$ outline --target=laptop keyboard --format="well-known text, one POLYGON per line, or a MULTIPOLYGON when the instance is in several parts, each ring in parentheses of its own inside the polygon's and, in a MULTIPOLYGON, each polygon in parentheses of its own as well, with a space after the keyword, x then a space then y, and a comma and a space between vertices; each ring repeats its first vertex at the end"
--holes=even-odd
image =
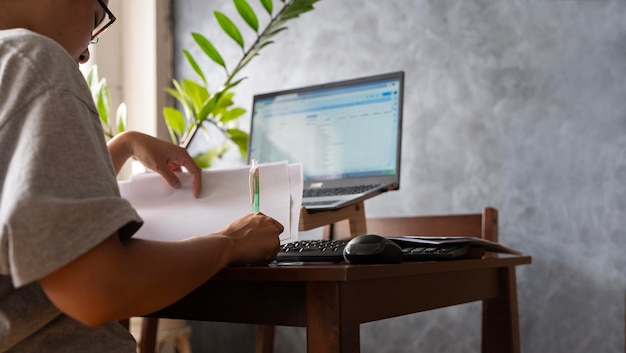
POLYGON ((329 188, 309 189, 303 190, 303 197, 321 197, 326 196, 349 195, 362 193, 368 190, 378 187, 381 184, 370 184, 368 185, 362 185, 341 187, 329 188))
MULTIPOLYGON (((276 259, 277 262, 332 262, 336 263, 344 261, 343 251, 349 240, 303 240, 287 243, 282 245, 276 259)), ((425 246, 421 244, 398 243, 402 249, 403 255, 403 261, 427 261, 450 260, 460 257, 466 254, 469 248, 469 244, 465 243, 458 243, 435 246, 425 246)))

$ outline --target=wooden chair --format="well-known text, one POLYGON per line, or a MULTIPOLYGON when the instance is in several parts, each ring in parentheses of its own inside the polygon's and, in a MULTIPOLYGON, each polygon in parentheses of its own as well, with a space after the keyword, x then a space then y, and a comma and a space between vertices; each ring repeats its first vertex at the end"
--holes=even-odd
MULTIPOLYGON (((395 217, 375 218, 366 218, 365 226, 366 232, 386 236, 410 235, 429 236, 465 236, 481 238, 494 242, 498 242, 498 213, 496 209, 488 207, 484 209, 482 213, 466 214, 395 217)), ((514 307, 504 307, 505 303, 494 301, 483 301, 482 316, 482 342, 498 342, 497 336, 511 335, 513 339, 513 351, 519 352, 519 323, 517 307, 517 295, 515 273, 509 273, 508 287, 502 289, 510 299, 509 303, 515 303, 514 307), (503 335, 496 335, 489 340, 485 339, 489 328, 498 328, 503 335), (503 317, 497 314, 506 310, 513 313, 511 318, 503 317)), ((274 326, 261 326, 257 332, 256 353, 273 353, 274 326)), ((347 219, 327 226, 324 232, 324 239, 348 239, 355 236, 350 230, 350 224, 347 219)), ((501 347, 498 351, 509 351, 509 347, 501 347)), ((488 253, 484 256, 497 256, 488 253)), ((481 350, 486 351, 484 345, 481 350)))
MULTIPOLYGON (((141 338, 138 343, 138 353, 156 353, 157 338, 158 322, 159 318, 146 318, 142 321, 141 334, 141 338)), ((124 319, 119 321, 126 329, 130 330, 130 319, 124 319)))
MULTIPOLYGON (((492 208, 485 208, 482 213, 468 214, 421 216, 389 217, 381 218, 366 218, 366 232, 386 236, 412 235, 427 236, 462 236, 477 237, 496 242, 498 241, 498 214, 496 209, 492 208)), ((352 237, 348 229, 348 224, 345 220, 331 225, 325 230, 324 237, 332 239, 344 239, 352 237)))

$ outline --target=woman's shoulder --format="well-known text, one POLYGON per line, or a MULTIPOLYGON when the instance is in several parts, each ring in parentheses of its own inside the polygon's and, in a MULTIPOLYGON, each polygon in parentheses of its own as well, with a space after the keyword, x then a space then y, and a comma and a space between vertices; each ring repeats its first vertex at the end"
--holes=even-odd
POLYGON ((72 58, 62 46, 55 41, 49 38, 29 30, 19 28, 17 29, 0 30, 0 54, 3 57, 15 55, 25 56, 23 57, 53 56, 63 60, 73 62, 72 58))
MULTIPOLYGON (((0 64, 3 68, 0 87, 0 91, 21 91, 25 93, 35 94, 54 89, 68 90, 82 96, 84 95, 85 83, 77 64, 65 49, 54 40, 25 29, 12 29, 8 30, 0 30, 0 64)), ((86 94, 85 99, 90 97, 86 94)))

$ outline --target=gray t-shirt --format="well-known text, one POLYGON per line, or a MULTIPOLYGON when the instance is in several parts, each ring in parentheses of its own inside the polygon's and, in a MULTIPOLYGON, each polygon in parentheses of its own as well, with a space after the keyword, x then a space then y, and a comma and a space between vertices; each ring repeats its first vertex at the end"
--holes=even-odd
POLYGON ((116 232, 123 238, 131 237, 141 224, 141 219, 128 202, 120 197, 114 171, 92 97, 78 66, 66 51, 54 41, 24 29, 0 30, 0 320, 0 352, 41 353, 63 352, 136 353, 136 344, 128 332, 116 322, 90 328, 64 315, 49 301, 38 284, 39 280, 82 255, 116 232))

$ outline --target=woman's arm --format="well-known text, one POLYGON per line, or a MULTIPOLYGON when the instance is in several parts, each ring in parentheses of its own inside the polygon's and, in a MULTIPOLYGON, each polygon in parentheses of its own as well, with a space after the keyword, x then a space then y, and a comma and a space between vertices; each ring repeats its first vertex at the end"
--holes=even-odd
MULTIPOLYGON (((279 236, 285 228, 277 221, 260 213, 243 216, 215 234, 203 235, 176 242, 161 242, 130 238, 122 242, 115 233, 85 254, 40 280, 42 288, 51 301, 64 313, 87 325, 96 326, 106 322, 149 313, 164 307, 180 299, 228 265, 268 262, 275 258, 279 248, 279 236)), ((184 167, 193 175, 193 194, 197 197, 200 191, 201 171, 185 149, 138 132, 128 132, 118 135, 107 144, 116 172, 120 169, 128 158, 135 158, 152 170, 159 173, 174 187, 180 186, 180 182, 174 173, 184 167)))
POLYGON ((42 287, 49 298, 61 311, 87 325, 96 326, 106 322, 149 313, 162 308, 178 300, 209 279, 226 265, 233 264, 268 262, 275 257, 279 247, 279 235, 284 229, 278 222, 260 213, 248 215, 234 222, 217 234, 193 237, 179 242, 162 242, 134 239, 122 242, 117 236, 113 235, 93 249, 40 281, 42 287))

